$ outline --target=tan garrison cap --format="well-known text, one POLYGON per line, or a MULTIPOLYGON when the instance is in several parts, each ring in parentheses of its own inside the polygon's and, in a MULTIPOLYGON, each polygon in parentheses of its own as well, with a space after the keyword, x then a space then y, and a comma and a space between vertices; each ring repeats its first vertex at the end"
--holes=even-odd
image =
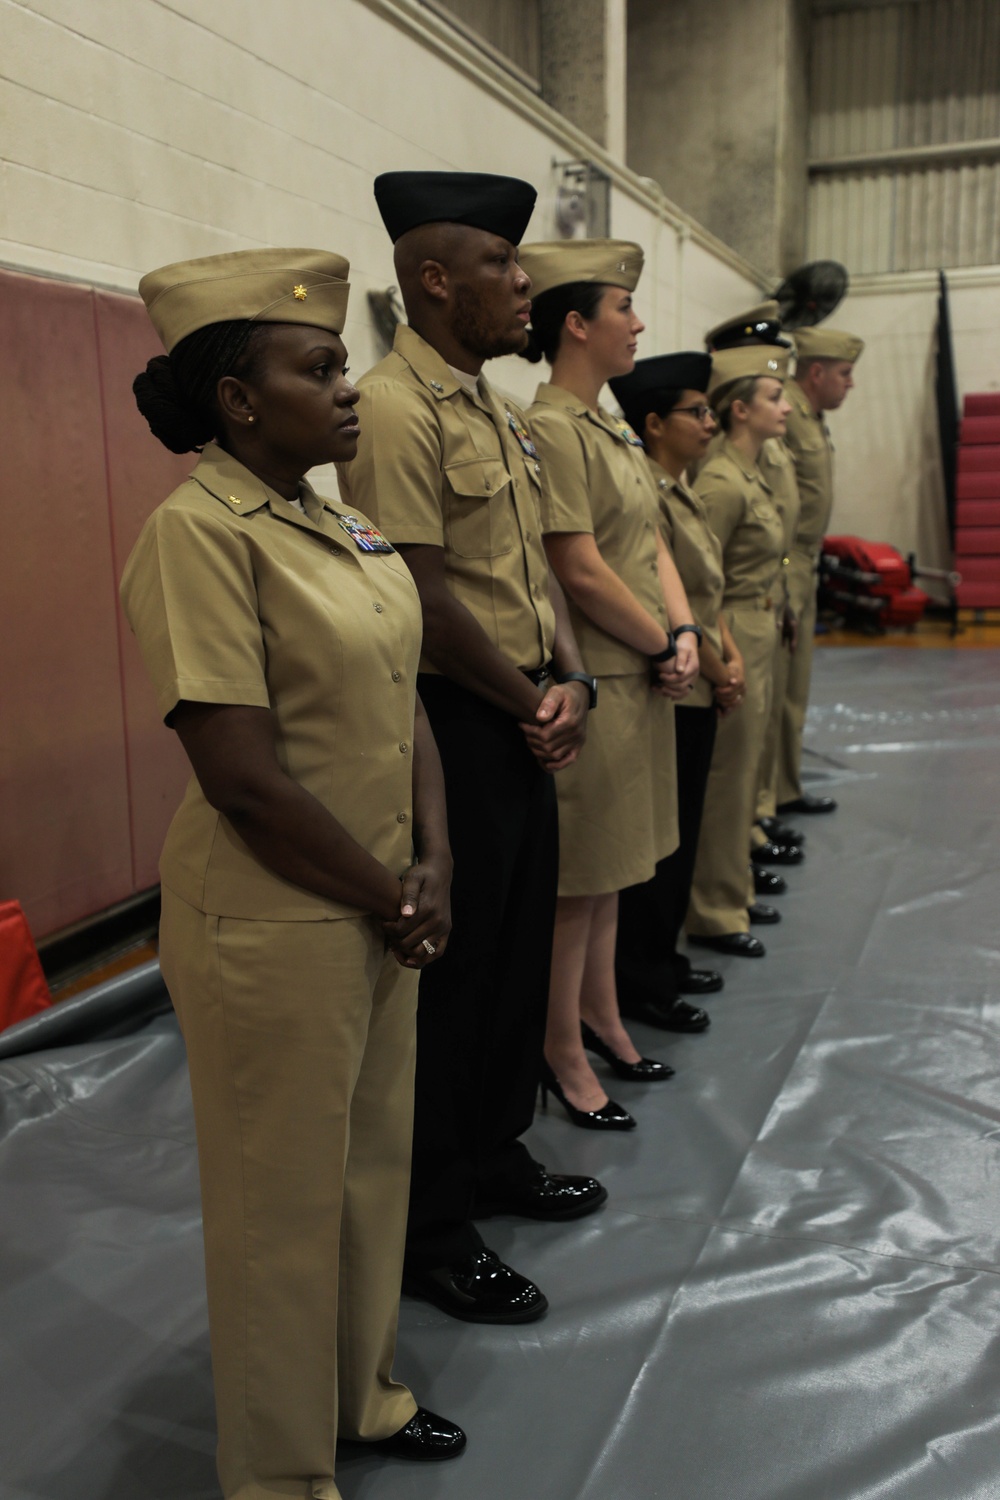
POLYGON ((777 346, 769 345, 752 345, 715 352, 712 357, 712 370, 708 393, 710 402, 729 384, 745 378, 766 376, 784 381, 787 377, 791 351, 777 346))
POLYGON ((822 327, 808 327, 795 330, 793 336, 799 360, 820 359, 830 359, 855 362, 864 350, 864 342, 858 336, 839 330, 822 327))
POLYGON ((347 311, 349 262, 341 256, 321 250, 277 248, 230 252, 168 265, 143 276, 138 287, 150 317, 168 353, 186 336, 212 323, 234 320, 298 323, 320 327, 338 334, 343 331, 347 311))
POLYGON ((740 338, 748 338, 757 336, 770 325, 780 328, 780 310, 776 300, 772 299, 761 303, 737 315, 731 316, 708 331, 705 336, 706 346, 710 348, 719 347, 740 338))
POLYGON ((532 280, 530 294, 534 299, 559 286, 580 282, 619 286, 630 292, 634 290, 642 271, 644 258, 641 246, 632 242, 608 239, 589 239, 538 243, 522 246, 519 253, 519 263, 532 280))

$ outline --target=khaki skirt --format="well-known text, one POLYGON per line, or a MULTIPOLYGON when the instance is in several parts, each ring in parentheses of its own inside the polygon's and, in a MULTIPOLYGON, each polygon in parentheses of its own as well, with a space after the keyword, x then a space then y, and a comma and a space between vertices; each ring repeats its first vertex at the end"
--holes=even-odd
POLYGON ((598 705, 589 717, 587 741, 576 764, 555 774, 559 813, 560 861, 559 896, 590 896, 611 893, 652 878, 657 862, 671 853, 678 845, 674 704, 651 691, 646 674, 599 678, 598 705))

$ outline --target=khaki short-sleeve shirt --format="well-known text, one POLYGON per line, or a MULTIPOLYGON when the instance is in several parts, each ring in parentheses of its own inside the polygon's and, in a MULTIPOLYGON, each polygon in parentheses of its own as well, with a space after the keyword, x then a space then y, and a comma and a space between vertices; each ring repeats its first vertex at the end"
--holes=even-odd
MULTIPOLYGON (((481 375, 475 394, 464 389, 440 354, 408 326, 398 327, 393 351, 359 381, 361 434, 356 460, 337 469, 343 501, 370 516, 394 544, 425 544, 443 548, 446 583, 455 598, 470 611, 497 649, 520 670, 536 670, 550 661, 556 633, 540 524, 541 468, 520 409, 496 395, 481 375)), ((421 670, 438 670, 425 660, 421 670)))
POLYGON ((792 408, 787 420, 786 443, 794 461, 800 499, 800 513, 794 541, 795 548, 815 558, 828 527, 833 504, 833 447, 829 430, 822 414, 817 414, 796 380, 786 382, 785 391, 792 408))
MULTIPOLYGON (((659 518, 657 491, 641 444, 627 440, 624 426, 602 410, 595 413, 567 390, 542 383, 529 410, 529 423, 546 479, 542 500, 544 533, 591 533, 605 563, 618 575, 646 610, 669 629, 658 571, 656 541, 659 518)), ((648 671, 648 657, 598 627, 568 598, 570 615, 585 666, 593 675, 621 675, 648 671)))
MULTIPOLYGON (((214 444, 209 444, 191 476, 148 519, 125 567, 120 595, 166 719, 181 700, 269 708, 274 718, 277 756, 284 771, 317 799, 363 847, 400 876, 412 860, 412 748, 416 674, 421 639, 421 611, 414 583, 397 552, 364 552, 340 521, 347 513, 302 484, 303 514, 214 444)), ((167 835, 160 866, 162 882, 196 909, 218 916, 270 920, 313 920, 358 915, 357 909, 316 895, 271 872, 245 845, 226 818, 211 807, 193 776, 167 835)))
MULTIPOLYGON (((701 627, 704 639, 722 656, 723 646, 719 620, 725 589, 721 544, 711 528, 704 503, 682 479, 675 479, 651 458, 647 461, 657 486, 662 532, 673 557, 686 592, 695 623, 701 627)), ((713 701, 713 685, 700 675, 691 693, 680 706, 709 706, 713 701)))
POLYGON ((778 437, 764 441, 758 462, 762 474, 772 493, 775 505, 782 522, 783 534, 783 550, 780 573, 776 583, 776 608, 782 609, 787 601, 787 574, 789 559, 797 531, 800 512, 800 501, 794 461, 784 441, 778 437))
POLYGON ((757 604, 769 607, 773 605, 772 593, 783 553, 783 528, 769 488, 758 468, 726 440, 699 471, 694 487, 704 504, 711 525, 722 546, 725 581, 724 607, 757 604))

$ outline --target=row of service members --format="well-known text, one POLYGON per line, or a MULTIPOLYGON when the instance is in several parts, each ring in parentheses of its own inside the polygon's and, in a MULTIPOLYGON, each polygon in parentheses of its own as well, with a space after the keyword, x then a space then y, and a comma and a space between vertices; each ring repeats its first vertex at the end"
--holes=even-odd
MULTIPOLYGON (((376 199, 392 241, 410 327, 399 329, 393 353, 361 381, 359 457, 342 471, 342 505, 321 501, 304 483, 292 502, 224 447, 207 447, 191 481, 160 509, 129 562, 122 593, 168 717, 180 702, 258 704, 277 718, 286 771, 394 868, 408 834, 406 802, 395 785, 412 760, 389 680, 412 702, 413 598, 399 591, 396 544, 404 548, 423 617, 424 653, 417 680, 442 758, 454 863, 454 936, 445 955, 422 971, 414 1143, 405 1269, 410 1288, 461 1319, 524 1322, 545 1313, 545 1296, 485 1246, 472 1220, 498 1210, 557 1220, 591 1212, 607 1195, 594 1179, 549 1174, 520 1141, 532 1115, 540 1065, 557 869, 557 821, 549 765, 571 752, 533 741, 523 724, 580 719, 581 694, 594 705, 593 667, 582 659, 540 540, 546 481, 524 413, 498 397, 479 372, 486 357, 518 350, 528 286, 513 257, 534 206, 534 190, 515 179, 446 173, 390 173, 376 182, 376 199), (319 667, 294 683, 312 625, 293 580, 300 573, 315 589, 317 546, 354 575, 354 589, 320 603, 343 665, 335 694, 337 765, 322 764, 331 744, 311 726, 319 667), (277 626, 289 599, 300 614, 295 631, 277 626), (401 757, 389 773, 386 744, 401 757)), ((380 1439, 415 1403, 390 1377, 398 1215, 385 1211, 403 1192, 409 1012, 399 985, 378 979, 370 933, 349 910, 265 869, 194 782, 168 838, 161 872, 168 906, 162 961, 191 1055, 199 1136, 224 1492, 242 1499, 285 1492, 308 1415, 347 1407, 354 1436, 380 1439), (303 991, 314 1027, 323 974, 339 974, 334 998, 356 991, 380 1025, 351 1039, 341 1087, 372 1102, 341 1129, 346 1166, 325 1196, 351 1202, 346 1321, 367 1357, 330 1374, 328 1316, 310 1328, 309 1311, 330 1306, 330 1260, 299 1245, 289 1259, 288 1226, 302 1223, 302 1182, 327 1173, 332 1127, 320 1138, 288 1066, 281 1089, 270 1087, 282 1047, 271 1016, 277 991, 303 991), (359 985, 319 950, 335 927, 351 939, 368 980, 359 985), (295 1172, 267 1153, 293 1119, 295 1172), (389 1163, 366 1189, 350 1160, 389 1163), (303 923, 313 923, 316 939, 294 956, 303 923), (375 1107, 379 1087, 396 1099, 392 1110, 375 1107), (234 1059, 232 1026, 243 1036, 234 1059)), ((323 326, 339 336, 346 306, 346 263, 322 267, 305 252, 257 252, 253 276, 224 257, 164 269, 140 288, 170 356, 195 331, 226 318, 323 326)), ((638 246, 580 243, 539 249, 569 258, 551 281, 608 283, 608 265, 642 267, 638 246)), ((307 1465, 314 1494, 334 1495, 329 1424, 307 1465)), ((613 880, 649 874, 677 836, 673 829, 613 880)), ((622 423, 599 411, 602 437, 641 455, 622 423)), ((323 1069, 330 1053, 305 1041, 323 1069)), ((653 514, 658 492, 643 462, 653 514)), ((318 1074, 304 1091, 327 1094, 318 1074)))

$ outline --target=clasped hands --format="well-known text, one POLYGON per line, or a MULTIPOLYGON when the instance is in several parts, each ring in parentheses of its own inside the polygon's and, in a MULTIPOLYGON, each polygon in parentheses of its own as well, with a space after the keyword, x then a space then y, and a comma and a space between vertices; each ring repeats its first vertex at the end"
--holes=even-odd
POLYGON ((692 633, 686 632, 675 638, 675 655, 665 662, 652 662, 653 672, 652 684, 654 692, 676 701, 685 699, 697 680, 700 669, 700 662, 697 637, 692 633))
POLYGON ((578 757, 585 741, 590 698, 588 690, 584 684, 576 681, 562 684, 554 683, 546 690, 536 708, 534 722, 521 722, 520 726, 531 752, 546 771, 556 772, 572 764, 578 757))
POLYGON ((450 890, 452 874, 451 853, 426 854, 406 871, 401 880, 399 918, 381 923, 388 944, 400 965, 413 969, 421 969, 442 956, 446 948, 451 928, 450 890))

